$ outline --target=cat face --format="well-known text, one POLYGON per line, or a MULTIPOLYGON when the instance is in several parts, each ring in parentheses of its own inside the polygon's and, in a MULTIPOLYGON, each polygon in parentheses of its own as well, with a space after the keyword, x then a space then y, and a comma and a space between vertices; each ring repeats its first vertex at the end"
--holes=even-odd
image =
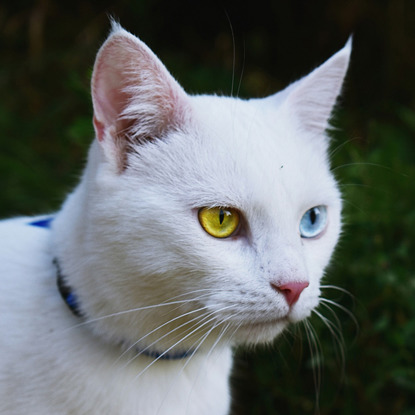
MULTIPOLYGON (((270 341, 289 324, 308 317, 319 302, 319 285, 340 233, 341 198, 327 161, 327 140, 325 129, 346 71, 350 49, 348 45, 315 71, 278 94, 262 100, 249 100, 212 96, 188 96, 168 73, 162 64, 141 41, 116 26, 97 57, 93 78, 94 122, 97 138, 90 150, 88 165, 82 183, 65 205, 62 215, 76 211, 84 218, 80 227, 62 233, 72 246, 62 240, 56 246, 65 246, 58 255, 88 317, 95 321, 92 325, 100 335, 142 348, 187 350, 208 347, 224 342, 251 343, 270 341)), ((58 217, 56 228, 63 222, 58 217)))

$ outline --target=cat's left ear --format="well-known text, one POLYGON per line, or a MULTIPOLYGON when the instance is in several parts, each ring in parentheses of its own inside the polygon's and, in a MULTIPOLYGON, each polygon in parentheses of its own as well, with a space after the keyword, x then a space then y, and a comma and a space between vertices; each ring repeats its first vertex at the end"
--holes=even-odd
POLYGON ((108 161, 113 164, 117 172, 122 172, 126 167, 128 152, 145 141, 162 138, 171 130, 184 125, 189 113, 187 95, 161 62, 147 46, 137 38, 113 21, 112 26, 112 32, 101 48, 96 59, 91 84, 94 113, 94 127, 98 141, 103 149, 108 161))
POLYGON ((289 113, 296 115, 301 126, 307 131, 313 134, 322 135, 328 127, 331 114, 341 90, 347 70, 350 58, 352 42, 351 36, 345 46, 325 62, 306 76, 290 86, 284 91, 285 99, 283 103, 289 113))

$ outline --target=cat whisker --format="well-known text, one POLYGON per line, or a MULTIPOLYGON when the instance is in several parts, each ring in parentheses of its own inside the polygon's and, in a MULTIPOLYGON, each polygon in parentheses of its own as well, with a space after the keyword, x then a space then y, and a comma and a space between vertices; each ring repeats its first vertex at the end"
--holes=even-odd
MULTIPOLYGON (((166 326, 178 320, 188 316, 195 313, 200 312, 208 308, 204 306, 199 308, 185 313, 175 317, 169 320, 155 328, 146 334, 136 341, 125 350, 119 358, 118 360, 123 356, 129 351, 138 345, 139 343, 152 334, 166 326)), ((197 322, 203 321, 208 318, 211 314, 209 313, 205 315, 199 315, 185 322, 174 328, 140 351, 144 352, 150 348, 159 341, 176 331, 196 321, 197 322)), ((195 323, 188 329, 190 330, 197 324, 195 323)), ((132 361, 136 356, 131 359, 132 361)))
POLYGON ((359 187, 363 188, 376 190, 384 192, 386 192, 385 189, 384 189, 380 187, 376 187, 372 185, 365 184, 359 183, 339 183, 339 188, 354 187, 359 187))
MULTIPOLYGON (((344 339, 342 333, 342 325, 339 318, 335 312, 329 305, 324 302, 321 302, 320 305, 328 310, 331 314, 336 322, 336 325, 326 317, 322 316, 327 319, 329 324, 335 329, 338 334, 341 341, 342 345, 344 345, 344 339)), ((321 318, 320 314, 319 317, 321 318)))
MULTIPOLYGON (((198 326, 200 323, 205 321, 211 317, 214 313, 212 312, 205 315, 197 316, 190 320, 185 322, 174 328, 157 339, 142 349, 133 357, 127 361, 126 366, 136 359, 139 355, 145 352, 161 340, 169 336, 174 332, 178 332, 176 336, 172 340, 176 338, 181 338, 182 333, 177 331, 188 325, 193 324, 187 328, 187 332, 198 326)), ((134 347, 151 333, 147 333, 147 334, 134 343, 129 349, 130 350, 134 347)), ((174 319, 175 320, 184 317, 184 314, 174 319)), ((157 330, 162 327, 160 326, 155 329, 152 332, 158 331, 157 330)), ((162 325, 164 326, 170 323, 170 321, 162 325)), ((125 351, 123 355, 126 353, 125 351)), ((202 308, 205 309, 206 307, 202 308)), ((159 356, 162 357, 163 355, 159 356)))
MULTIPOLYGON (((190 301, 187 302, 191 303, 200 301, 202 299, 210 297, 212 294, 212 290, 205 290, 208 292, 205 294, 188 300, 190 301)), ((179 305, 168 311, 169 314, 171 311, 175 311, 177 310, 184 305, 188 303, 183 303, 179 305)))
POLYGON ((360 139, 357 137, 346 140, 337 146, 331 151, 330 150, 329 157, 330 159, 339 151, 344 147, 349 144, 355 141, 360 139))
POLYGON ((408 177, 407 175, 392 168, 388 166, 370 162, 352 162, 350 163, 345 163, 341 165, 335 167, 331 169, 331 172, 333 172, 340 169, 345 167, 358 166, 367 166, 380 168, 399 175, 404 177, 408 177))
POLYGON ((361 207, 353 203, 348 200, 344 200, 344 204, 348 204, 347 205, 352 207, 358 211, 362 213, 366 214, 366 211, 361 207))
POLYGON ((340 322, 338 322, 339 326, 335 324, 316 310, 313 310, 313 313, 318 316, 331 333, 333 339, 338 347, 335 348, 336 352, 338 350, 340 354, 340 357, 342 377, 344 376, 345 366, 345 345, 344 338, 342 334, 340 322))
POLYGON ((194 348, 192 352, 188 357, 183 365, 173 380, 172 380, 170 388, 166 391, 165 397, 160 403, 159 410, 158 408, 157 414, 158 414, 162 407, 167 397, 174 385, 192 359, 199 349, 204 341, 210 334, 216 326, 213 326, 202 338, 197 341, 193 343, 192 348, 197 343, 198 343, 196 347, 194 348))
MULTIPOLYGON (((191 322, 192 322, 196 321, 197 322, 187 329, 187 330, 191 330, 199 324, 206 321, 208 319, 212 316, 225 310, 233 307, 233 305, 229 306, 227 306, 222 308, 218 310, 213 311, 209 313, 204 316, 200 316, 200 321, 198 321, 197 320, 197 318, 192 319, 191 322)), ((231 315, 224 319, 215 323, 215 327, 217 327, 227 321, 241 313, 237 313, 232 315, 231 315)), ((213 321, 215 319, 210 319, 209 322, 213 321)))
MULTIPOLYGON (((191 348, 193 351, 186 360, 180 370, 177 374, 174 379, 171 383, 171 387, 169 389, 166 393, 165 398, 170 392, 175 382, 183 372, 192 359, 195 355, 200 347, 214 330, 219 326, 225 322, 222 321, 212 326, 210 330, 202 336, 202 338, 194 342, 191 348)), ((221 331, 218 336, 213 345, 205 357, 205 361, 207 360, 215 347, 220 341, 226 330, 230 324, 229 322, 221 331)), ((201 370, 203 366, 202 366, 198 373, 198 374, 195 378, 193 385, 195 385, 198 378, 201 370)), ((189 393, 189 397, 188 404, 186 405, 187 409, 189 404, 191 394, 193 390, 193 386, 189 393)), ((164 398, 159 407, 158 413, 162 407, 165 400, 164 398)))
MULTIPOLYGON (((212 327, 208 334, 209 334, 215 329, 228 321, 225 327, 223 327, 217 338, 214 343, 205 357, 205 364, 215 348, 216 348, 231 325, 230 319, 235 318, 239 314, 241 314, 241 311, 229 316, 212 327)), ((194 388, 202 370, 203 370, 204 365, 200 367, 200 368, 193 384, 193 386, 189 394, 187 408, 189 405, 191 394, 194 388)), ((227 340, 228 343, 231 343, 231 340, 234 336, 240 327, 242 326, 243 322, 241 321, 234 329, 232 333, 227 340)), ((204 336, 202 343, 207 337, 209 336, 204 336)), ((185 366, 189 363, 187 362, 185 366)))
MULTIPOLYGON (((171 351, 171 350, 184 341, 192 335, 199 330, 200 330, 205 326, 213 321, 215 321, 216 317, 212 317, 204 322, 204 323, 200 325, 190 332, 185 335, 186 336, 181 337, 179 341, 178 341, 168 348, 149 364, 137 375, 136 374, 135 380, 136 380, 145 372, 156 362, 171 351)), ((218 310, 213 311, 215 312, 210 313, 210 317, 211 316, 220 312, 224 310, 225 309, 232 307, 233 306, 228 306, 218 310)))
POLYGON ((327 305, 329 304, 339 309, 349 316, 355 325, 358 333, 359 329, 359 323, 353 313, 345 307, 332 300, 331 300, 324 298, 320 298, 320 303, 323 305, 327 305))
POLYGON ((226 10, 224 10, 226 16, 228 21, 231 33, 232 41, 233 54, 232 59, 232 73, 231 90, 230 97, 233 97, 236 67, 236 45, 233 27, 231 20, 226 10))
POLYGON ((319 403, 321 387, 321 362, 323 359, 321 343, 319 342, 318 337, 313 326, 308 320, 304 320, 305 331, 311 354, 313 375, 315 387, 315 396, 316 402, 315 413, 318 414, 320 413, 319 407, 319 403))
MULTIPOLYGON (((194 379, 193 385, 189 392, 188 396, 188 400, 186 408, 189 408, 190 400, 193 391, 199 378, 201 373, 205 366, 213 351, 222 339, 225 333, 231 324, 232 323, 228 322, 225 327, 224 326, 211 347, 209 351, 205 357, 204 364, 200 366, 199 370, 197 374, 194 379)), ((225 323, 229 319, 222 321, 212 327, 210 331, 204 337, 200 343, 199 346, 204 342, 214 329, 225 323)), ((182 372, 189 362, 188 360, 183 367, 182 372)), ((193 357, 194 353, 190 356, 193 357)), ((189 411, 186 409, 186 413, 189 411)))
MULTIPOLYGON (((197 297, 183 300, 179 300, 171 301, 172 300, 187 295, 187 292, 167 300, 162 303, 139 307, 121 311, 81 321, 81 322, 69 327, 65 328, 64 331, 69 330, 98 322, 106 319, 128 314, 131 313, 158 308, 174 305, 182 306, 182 305, 190 303, 195 302, 204 296, 197 297)), ((204 291, 210 292, 212 291, 207 289, 205 290, 196 290, 193 292, 204 291)))
POLYGON ((236 97, 238 98, 240 94, 240 89, 241 89, 244 72, 245 68, 246 54, 246 49, 245 40, 243 43, 243 58, 241 72, 237 90, 236 97))
MULTIPOLYGON (((206 307, 201 307, 201 308, 187 312, 187 313, 177 316, 159 326, 147 333, 142 337, 134 343, 127 348, 119 357, 116 362, 117 362, 126 354, 135 347, 142 341, 149 336, 167 325, 172 323, 175 321, 206 309, 206 307)), ((147 350, 152 346, 158 341, 162 339, 166 336, 188 324, 189 324, 198 319, 202 316, 198 316, 180 325, 161 338, 149 345, 141 351, 143 352, 147 350)))
POLYGON ((188 302, 188 300, 183 300, 181 301, 175 301, 167 303, 163 303, 135 308, 121 311, 112 313, 94 318, 88 319, 81 322, 72 326, 65 328, 65 331, 91 324, 100 321, 110 318, 119 316, 135 312, 157 308, 176 304, 180 304, 188 302))
POLYGON ((339 291, 345 294, 354 300, 355 298, 355 296, 349 291, 341 287, 334 285, 329 284, 325 285, 320 285, 320 288, 323 289, 330 289, 334 290, 339 291))

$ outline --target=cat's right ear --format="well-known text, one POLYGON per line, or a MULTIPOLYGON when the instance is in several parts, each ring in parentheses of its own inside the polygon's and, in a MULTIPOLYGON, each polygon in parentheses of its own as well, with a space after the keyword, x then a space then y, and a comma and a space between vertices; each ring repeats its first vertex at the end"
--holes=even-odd
POLYGON ((329 126, 330 117, 341 90, 348 67, 351 53, 352 40, 350 37, 345 46, 325 62, 309 74, 291 85, 279 94, 275 95, 283 97, 285 107, 288 113, 295 116, 299 125, 305 130, 317 136, 326 138, 325 131, 329 126))
POLYGON ((103 148, 106 156, 114 163, 117 170, 121 172, 125 169, 128 151, 146 140, 161 138, 171 129, 183 125, 188 112, 187 95, 161 62, 147 46, 137 38, 123 29, 118 24, 113 23, 112 32, 99 51, 95 62, 91 84, 94 113, 93 120, 96 136, 103 148))

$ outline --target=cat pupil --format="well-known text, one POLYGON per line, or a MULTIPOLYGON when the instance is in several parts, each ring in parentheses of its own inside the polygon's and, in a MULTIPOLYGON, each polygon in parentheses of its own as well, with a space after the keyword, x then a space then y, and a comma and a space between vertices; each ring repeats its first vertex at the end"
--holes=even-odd
POLYGON ((225 215, 223 209, 220 209, 219 216, 219 220, 221 226, 224 220, 225 215))
POLYGON ((310 219, 312 224, 314 225, 316 223, 318 212, 317 214, 317 209, 315 208, 310 211, 310 219))

